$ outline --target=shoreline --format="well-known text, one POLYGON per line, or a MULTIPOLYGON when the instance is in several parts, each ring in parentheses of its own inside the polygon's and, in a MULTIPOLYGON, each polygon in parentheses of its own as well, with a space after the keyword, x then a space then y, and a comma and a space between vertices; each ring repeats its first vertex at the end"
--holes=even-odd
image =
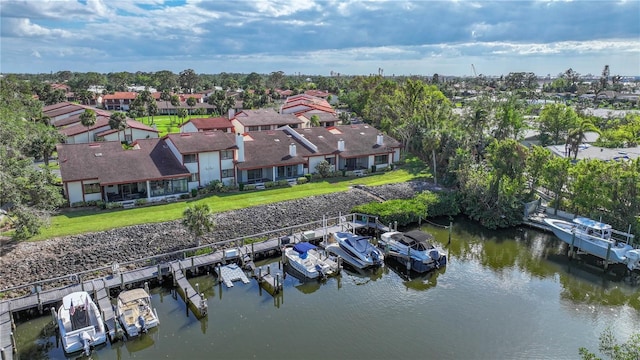
MULTIPOLYGON (((114 262, 122 263, 146 257, 181 250, 195 246, 195 238, 183 227, 181 219, 168 222, 138 225, 98 232, 64 237, 35 242, 21 242, 3 246, 0 262, 0 289, 4 289, 112 265, 114 262)), ((433 188, 433 184, 421 181, 408 182, 371 187, 358 186, 345 192, 323 195, 247 208, 214 214, 215 229, 200 240, 203 245, 320 220, 323 215, 336 216, 340 213, 350 213, 354 206, 375 201, 375 196, 389 200, 412 197, 421 191, 433 188)))

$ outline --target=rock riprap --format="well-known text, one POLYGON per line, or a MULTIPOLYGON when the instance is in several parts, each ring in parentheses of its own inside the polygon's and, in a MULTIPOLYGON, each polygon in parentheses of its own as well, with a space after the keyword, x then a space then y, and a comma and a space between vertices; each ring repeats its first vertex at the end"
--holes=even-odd
MULTIPOLYGON (((138 225, 98 232, 64 237, 35 242, 25 242, 4 246, 0 260, 0 289, 4 289, 43 280, 126 262, 188 248, 195 245, 194 238, 178 220, 169 222, 138 225)), ((363 187, 342 192, 277 203, 246 208, 238 210, 215 214, 215 229, 201 240, 202 244, 213 243, 321 220, 323 216, 334 217, 341 213, 349 213, 354 206, 373 201, 370 192, 385 199, 410 198, 420 191, 429 188, 430 183, 420 182, 409 182, 379 186, 371 188, 363 187)), ((154 211, 154 207, 148 207, 149 211, 154 211)))

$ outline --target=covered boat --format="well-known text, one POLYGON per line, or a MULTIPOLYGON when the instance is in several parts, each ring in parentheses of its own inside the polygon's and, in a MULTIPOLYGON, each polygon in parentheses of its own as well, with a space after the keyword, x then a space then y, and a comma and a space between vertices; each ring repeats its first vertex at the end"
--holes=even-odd
POLYGON ((119 293, 117 300, 117 304, 116 313, 117 317, 128 337, 133 337, 137 336, 141 333, 145 332, 159 324, 157 313, 151 306, 151 296, 143 289, 133 289, 119 293))
POLYGON ((382 248, 387 258, 392 257, 412 270, 419 273, 425 272, 445 266, 447 262, 447 257, 443 250, 434 246, 428 241, 434 239, 431 234, 418 230, 414 230, 405 233, 396 231, 386 232, 382 234, 378 246, 382 248))
POLYGON ((554 234, 563 241, 579 251, 590 254, 610 262, 625 264, 629 270, 640 270, 640 249, 634 249, 631 242, 635 235, 613 229, 611 225, 583 217, 575 217, 572 222, 559 219, 546 218, 544 220, 551 228, 554 234))
POLYGON ((57 317, 60 335, 65 353, 72 353, 84 350, 84 352, 88 357, 92 347, 106 342, 106 335, 105 326, 99 310, 87 292, 82 291, 69 294, 63 298, 62 303, 58 310, 57 317))
POLYGON ((292 246, 288 245, 283 250, 287 264, 296 271, 305 277, 305 278, 312 279, 334 275, 338 272, 338 263, 328 256, 324 256, 318 251, 316 246, 307 242, 301 242, 292 246))
POLYGON ((375 247, 370 241, 371 237, 357 235, 347 232, 334 232, 331 237, 336 242, 326 246, 326 251, 334 255, 339 256, 348 264, 359 269, 363 269, 371 267, 380 266, 384 263, 384 256, 381 250, 375 247))

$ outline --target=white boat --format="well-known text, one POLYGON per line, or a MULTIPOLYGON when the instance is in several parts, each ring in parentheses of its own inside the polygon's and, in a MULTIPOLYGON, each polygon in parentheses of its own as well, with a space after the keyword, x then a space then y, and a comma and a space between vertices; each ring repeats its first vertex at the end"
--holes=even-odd
POLYGON ((128 337, 134 337, 158 325, 159 321, 156 310, 152 308, 150 295, 143 289, 134 289, 119 293, 117 300, 116 315, 128 337))
POLYGON ((106 342, 106 335, 105 326, 99 310, 87 292, 81 291, 66 295, 63 299, 57 315, 58 325, 64 351, 69 354, 83 350, 87 357, 90 353, 92 347, 106 342))
POLYGON ((405 233, 394 231, 383 233, 377 245, 383 249, 386 256, 394 258, 399 262, 405 265, 412 270, 421 273, 446 266, 447 258, 443 250, 436 247, 427 241, 433 238, 431 234, 418 230, 414 230, 405 233))
POLYGON ((328 256, 323 257, 313 244, 306 242, 301 242, 291 246, 285 246, 284 251, 286 260, 289 266, 306 278, 313 279, 334 275, 338 272, 338 263, 328 256))
POLYGON ((631 271, 638 269, 640 270, 640 249, 634 249, 630 243, 635 236, 631 234, 613 229, 611 225, 583 217, 575 217, 572 222, 559 219, 544 218, 544 221, 549 225, 556 236, 566 243, 580 251, 609 261, 609 262, 625 264, 631 271))
POLYGON ((335 242, 326 246, 325 250, 329 253, 340 257, 347 263, 356 268, 363 269, 371 267, 380 266, 384 263, 384 256, 381 250, 375 247, 370 241, 370 237, 357 235, 347 232, 335 232, 330 236, 335 242))

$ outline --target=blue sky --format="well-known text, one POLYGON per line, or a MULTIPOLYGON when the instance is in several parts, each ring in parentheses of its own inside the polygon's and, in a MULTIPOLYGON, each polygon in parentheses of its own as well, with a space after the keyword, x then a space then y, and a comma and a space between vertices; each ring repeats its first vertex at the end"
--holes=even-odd
POLYGON ((385 75, 437 74, 446 75, 472 75, 473 63, 478 74, 499 75, 519 71, 532 71, 539 75, 556 75, 570 68, 582 74, 600 74, 604 65, 610 65, 611 75, 640 75, 640 1, 562 1, 550 0, 528 1, 382 1, 286 0, 218 1, 183 0, 177 1, 149 0, 38 0, 18 1, 0 0, 1 29, 0 56, 0 72, 30 73, 66 70, 86 72, 145 71, 171 70, 177 73, 189 67, 199 73, 242 72, 270 73, 278 70, 290 74, 328 75, 332 72, 352 75, 377 73, 380 68, 385 75))

